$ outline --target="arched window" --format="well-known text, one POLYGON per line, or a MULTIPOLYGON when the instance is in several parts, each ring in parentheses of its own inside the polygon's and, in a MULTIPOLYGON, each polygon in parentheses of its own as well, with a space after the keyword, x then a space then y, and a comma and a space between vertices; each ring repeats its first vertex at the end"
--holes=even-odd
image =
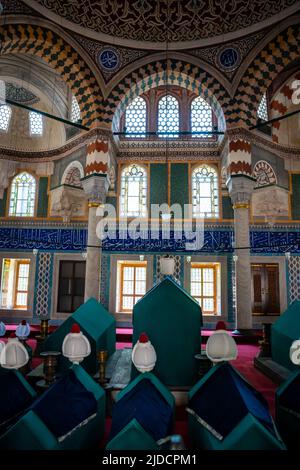
POLYGON ((204 164, 195 168, 192 173, 192 195, 193 217, 209 217, 214 218, 219 216, 219 208, 218 185, 218 177, 217 170, 210 166, 204 164))
POLYGON ((130 217, 145 217, 147 214, 147 175, 146 171, 143 167, 133 164, 123 169, 121 175, 120 211, 120 215, 130 217))
POLYGON ((73 94, 72 98, 71 111, 71 120, 72 122, 76 122, 80 121, 81 116, 80 109, 79 105, 75 96, 73 94))
POLYGON ((35 178, 27 172, 23 172, 15 176, 13 180, 11 185, 11 189, 9 211, 9 216, 23 217, 27 217, 34 216, 35 206, 36 182, 35 178))
POLYGON ((30 110, 29 115, 30 135, 42 136, 43 132, 43 116, 40 114, 30 110))
POLYGON ((191 122, 191 131, 193 137, 197 137, 204 138, 211 137, 211 134, 196 134, 201 131, 210 132, 213 130, 212 115, 212 111, 211 106, 201 97, 199 96, 193 100, 191 104, 191 112, 190 116, 191 122))
POLYGON ((146 103, 144 99, 140 97, 137 97, 127 106, 125 114, 125 128, 126 136, 131 137, 145 137, 146 127, 146 118, 147 108, 146 103))
POLYGON ((165 95, 159 100, 158 105, 158 133, 159 137, 178 137, 179 125, 179 104, 177 99, 171 95, 165 95))
POLYGON ((0 130, 7 132, 9 125, 11 117, 12 111, 11 112, 11 107, 5 104, 4 105, 0 105, 0 130))
POLYGON ((268 113, 267 98, 266 93, 265 93, 262 98, 259 105, 257 112, 257 117, 263 121, 268 121, 268 113))

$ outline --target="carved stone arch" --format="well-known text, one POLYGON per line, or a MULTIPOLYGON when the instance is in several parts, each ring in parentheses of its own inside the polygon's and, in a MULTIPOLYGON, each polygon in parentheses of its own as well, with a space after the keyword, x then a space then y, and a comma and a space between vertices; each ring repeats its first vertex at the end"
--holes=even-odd
POLYGON ((263 95, 274 79, 288 64, 292 62, 300 56, 300 51, 299 47, 300 39, 300 24, 296 24, 288 27, 286 30, 279 34, 266 45, 257 55, 245 72, 240 82, 233 100, 231 101, 231 105, 224 109, 225 116, 228 127, 245 126, 251 126, 256 124, 257 109, 263 95), (273 52, 276 51, 276 56, 273 52))
POLYGON ((82 124, 88 127, 95 125, 99 120, 102 97, 100 89, 95 77, 91 70, 83 59, 74 48, 56 33, 49 29, 38 25, 28 24, 7 24, 0 27, 1 54, 9 54, 18 53, 35 55, 41 58, 59 73, 62 78, 68 85, 76 97, 81 110, 82 124))
MULTIPOLYGON (((297 82, 300 83, 300 72, 294 73, 288 77, 274 95, 271 101, 270 106, 270 118, 274 118, 282 116, 292 111, 293 105, 293 95, 296 90, 293 86, 293 82, 297 82)), ((285 132, 286 130, 284 126, 285 123, 282 121, 275 121, 272 125, 272 140, 277 143, 288 144, 289 135, 285 132), (280 134, 287 140, 283 142, 282 137, 280 140, 280 134), (283 129, 281 133, 282 125, 283 123, 283 129)), ((297 92, 297 99, 299 99, 299 92, 297 92)), ((297 105, 298 103, 294 103, 297 105)))

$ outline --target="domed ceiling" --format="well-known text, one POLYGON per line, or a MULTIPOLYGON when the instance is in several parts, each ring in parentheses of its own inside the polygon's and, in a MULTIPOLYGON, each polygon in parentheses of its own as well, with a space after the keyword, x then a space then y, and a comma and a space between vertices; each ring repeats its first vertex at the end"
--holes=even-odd
POLYGON ((162 49, 167 37, 166 21, 169 17, 169 29, 168 38, 172 48, 193 47, 198 40, 198 45, 206 45, 232 39, 242 34, 244 35, 270 25, 299 10, 299 1, 295 0, 158 0, 38 0, 24 0, 27 4, 61 25, 94 38, 115 44, 146 48, 162 49))

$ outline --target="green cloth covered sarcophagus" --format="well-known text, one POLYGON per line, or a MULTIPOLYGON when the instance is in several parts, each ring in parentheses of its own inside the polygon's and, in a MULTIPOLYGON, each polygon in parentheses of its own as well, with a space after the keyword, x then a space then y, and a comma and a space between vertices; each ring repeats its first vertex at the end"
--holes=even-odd
MULTIPOLYGON (((137 342, 141 333, 146 332, 157 354, 157 361, 153 372, 166 386, 192 386, 198 378, 198 365, 194 355, 201 353, 201 338, 202 316, 201 309, 197 301, 171 278, 167 277, 144 295, 135 305, 133 309, 133 345, 137 342)), ((132 377, 137 376, 137 371, 133 365, 132 370, 132 377)))
POLYGON ((280 386, 276 392, 276 399, 275 403, 276 409, 276 423, 281 436, 288 449, 298 449, 299 445, 300 427, 300 369, 290 374, 292 375, 280 386))
POLYGON ((271 348, 272 360, 291 370, 295 370, 297 366, 292 363, 289 356, 290 352, 290 348, 294 340, 299 339, 300 337, 300 300, 295 300, 271 327, 271 348))
POLYGON ((259 393, 228 363, 221 363, 210 370, 192 389, 189 393, 189 434, 192 446, 198 449, 213 450, 261 450, 284 449, 284 445, 280 439, 268 409, 268 405, 263 396, 259 393))
POLYGON ((93 448, 98 446, 104 434, 105 416, 105 392, 89 375, 80 365, 74 365, 65 373, 63 377, 54 384, 29 407, 26 412, 0 439, 0 449, 23 450, 59 450, 93 448))
MULTIPOLYGON (((107 350, 110 357, 115 351, 116 336, 115 329, 115 320, 111 314, 98 302, 93 297, 81 306, 61 324, 59 328, 46 339, 41 348, 45 351, 61 351, 63 342, 66 335, 70 333, 71 327, 74 323, 78 324, 82 332, 90 342, 91 348, 91 354, 83 360, 81 364, 89 373, 94 374, 98 371, 97 351, 102 350, 107 350)), ((59 360, 58 368, 60 372, 68 369, 70 364, 68 360, 62 356, 59 360)))
POLYGON ((0 434, 4 433, 22 414, 32 403, 36 396, 36 392, 31 387, 20 372, 16 370, 11 370, 0 367, 0 434))
POLYGON ((151 373, 145 373, 140 375, 134 380, 122 391, 117 396, 116 403, 113 410, 112 423, 109 439, 106 449, 111 450, 154 450, 159 449, 159 441, 163 440, 170 435, 173 427, 174 409, 174 399, 172 395, 160 381, 151 373))

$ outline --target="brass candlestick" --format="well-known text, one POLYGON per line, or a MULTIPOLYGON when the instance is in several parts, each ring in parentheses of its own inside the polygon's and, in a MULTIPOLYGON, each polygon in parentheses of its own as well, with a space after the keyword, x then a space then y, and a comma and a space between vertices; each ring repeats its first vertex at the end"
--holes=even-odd
POLYGON ((49 335, 49 319, 42 319, 41 322, 40 328, 41 338, 44 339, 49 335))
POLYGON ((108 357, 108 351, 106 350, 100 350, 97 355, 97 357, 99 365, 99 379, 98 379, 100 384, 103 385, 106 383, 105 374, 106 364, 108 357))
POLYGON ((44 359, 44 367, 43 371, 44 373, 45 385, 48 386, 52 384, 56 379, 56 373, 57 369, 58 357, 61 353, 57 351, 45 351, 40 354, 44 359))
POLYGON ((35 336, 36 342, 36 347, 34 352, 34 356, 36 357, 39 357, 41 352, 43 349, 43 343, 49 334, 49 319, 41 319, 40 328, 40 334, 35 336))

